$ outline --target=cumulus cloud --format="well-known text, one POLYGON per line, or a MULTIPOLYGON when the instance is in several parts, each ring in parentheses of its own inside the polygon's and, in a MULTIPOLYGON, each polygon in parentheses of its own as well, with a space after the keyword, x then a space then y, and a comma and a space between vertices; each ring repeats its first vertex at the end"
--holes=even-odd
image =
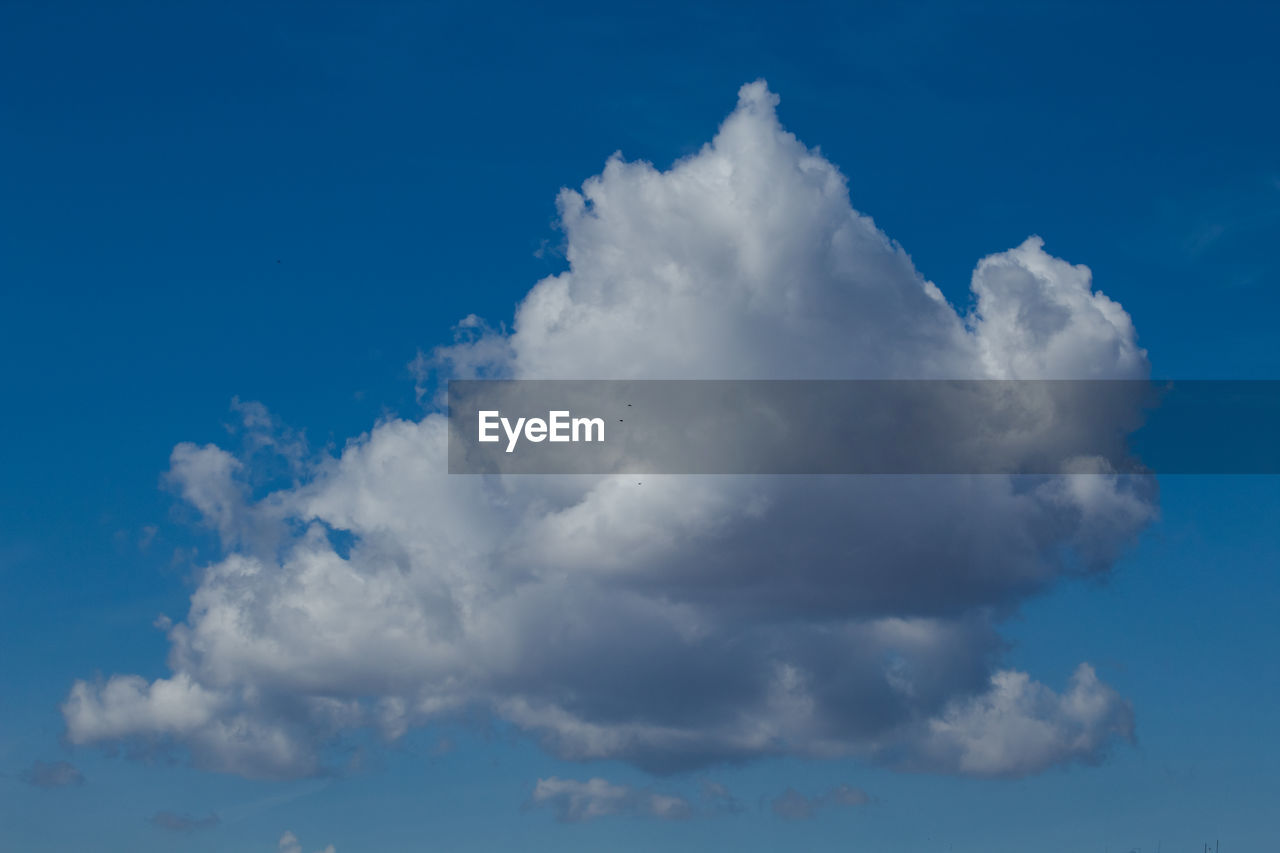
POLYGON ((1092 666, 1082 663, 1072 676, 1068 691, 1059 696, 1024 673, 1004 671, 993 674, 990 690, 951 705, 943 715, 928 722, 928 734, 921 740, 920 759, 928 767, 943 767, 954 772, 977 775, 1022 774, 1034 772, 1067 753, 1089 760, 1099 758, 1111 737, 1131 735, 1134 725, 1132 709, 1113 689, 1100 682, 1092 666))
POLYGON ((151 823, 160 828, 175 832, 186 833, 214 827, 221 823, 221 819, 216 814, 211 813, 204 817, 196 817, 189 814, 180 814, 168 811, 159 811, 150 818, 151 823))
MULTIPOLYGON (((385 419, 333 457, 310 459, 298 434, 244 442, 244 452, 182 443, 174 450, 169 481, 220 537, 226 553, 203 569, 186 618, 168 627, 170 675, 150 681, 131 674, 75 683, 63 707, 70 741, 185 750, 199 766, 256 776, 294 776, 323 770, 325 745, 365 727, 392 739, 440 717, 479 710, 517 726, 562 758, 623 760, 659 773, 769 755, 851 756, 906 769, 995 776, 1026 774, 1063 762, 1099 760, 1111 742, 1134 732, 1130 706, 1084 666, 1062 692, 1001 665, 1000 620, 1066 575, 1103 573, 1157 511, 1153 483, 1079 460, 1080 477, 647 477, 643 489, 616 477, 449 477, 444 414, 434 411, 419 420, 385 419), (272 452, 281 454, 286 484, 259 473, 272 452)), ((665 170, 614 155, 599 175, 558 196, 569 269, 532 287, 508 327, 466 317, 458 339, 419 360, 419 376, 546 378, 1146 378, 1149 366, 1124 308, 1094 288, 1089 269, 1051 257, 1038 237, 977 263, 969 312, 956 311, 896 243, 853 207, 840 171, 781 127, 774 95, 761 81, 742 87, 737 106, 708 145, 665 170)), ((262 408, 237 403, 247 431, 279 429, 262 408)), ((1068 429, 1087 429, 1094 414, 1085 406, 1053 414, 1068 429)))
POLYGON ((821 795, 814 797, 806 797, 791 787, 770 802, 770 807, 775 815, 790 820, 799 820, 812 818, 822 809, 830 807, 855 807, 865 805, 871 801, 871 797, 863 790, 841 784, 821 795))
POLYGON ((66 761, 47 762, 38 760, 20 774, 20 778, 28 784, 43 788, 57 788, 85 785, 85 778, 80 770, 74 765, 66 761))
POLYGON ((551 777, 538 780, 529 802, 532 806, 550 808, 558 821, 574 823, 612 815, 644 816, 667 820, 683 819, 693 815, 693 806, 684 798, 645 791, 629 786, 611 783, 599 777, 583 781, 551 777))

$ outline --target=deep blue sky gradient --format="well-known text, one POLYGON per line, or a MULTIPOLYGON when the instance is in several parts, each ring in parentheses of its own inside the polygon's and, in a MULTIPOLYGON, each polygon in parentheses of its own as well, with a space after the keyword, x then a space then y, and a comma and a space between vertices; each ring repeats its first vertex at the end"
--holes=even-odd
POLYGON ((1051 253, 1093 268, 1096 284, 1131 312, 1158 377, 1279 378, 1280 121, 1276 108, 1280 14, 1269 4, 1092 3, 585 5, 361 3, 74 3, 3 1, 0 8, 0 704, 0 851, 271 850, 287 828, 311 851, 333 842, 339 850, 950 850, 1188 850, 1221 836, 1225 853, 1274 847, 1280 740, 1275 730, 1280 484, 1275 478, 1166 478, 1163 519, 1105 586, 1069 586, 1029 607, 1009 628, 1010 660, 1058 686, 1086 658, 1137 707, 1139 742, 1099 768, 1071 768, 1012 783, 896 775, 855 764, 773 761, 711 773, 742 799, 742 814, 669 825, 622 818, 569 827, 520 808, 537 776, 598 776, 696 794, 697 778, 651 781, 620 765, 564 765, 507 730, 418 731, 398 750, 370 745, 361 768, 344 779, 267 784, 64 748, 58 706, 74 678, 119 671, 163 675, 166 642, 150 624, 158 612, 184 615, 191 568, 210 548, 158 482, 177 441, 226 442, 232 397, 260 401, 316 444, 341 444, 386 413, 418 414, 408 362, 470 312, 501 323, 535 280, 564 268, 553 198, 598 171, 612 151, 665 166, 709 140, 742 83, 763 76, 781 97, 782 122, 844 170, 854 199, 960 307, 976 260, 1040 233, 1051 253), (786 824, 759 804, 790 786, 812 795, 844 781, 878 797, 868 809, 786 824), (17 780, 32 760, 62 758, 83 768, 86 786, 46 792, 17 780), (145 822, 157 810, 221 815, 216 829, 177 837, 145 822), (433 755, 443 734, 456 748, 433 755))

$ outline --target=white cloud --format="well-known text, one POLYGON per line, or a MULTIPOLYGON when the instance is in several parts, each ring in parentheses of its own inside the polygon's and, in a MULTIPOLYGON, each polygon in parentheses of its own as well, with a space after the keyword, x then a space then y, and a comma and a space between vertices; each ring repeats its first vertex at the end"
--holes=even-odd
MULTIPOLYGON (((374 726, 390 739, 440 716, 479 708, 517 725, 564 758, 617 758, 657 772, 767 755, 854 756, 912 769, 993 775, 1026 774, 1059 762, 1098 760, 1111 739, 1133 734, 1129 705, 1083 668, 1064 694, 1000 666, 999 620, 1068 572, 1100 572, 1156 513, 1151 482, 1121 476, 889 478, 647 477, 643 490, 618 478, 471 478, 446 475, 444 417, 434 413, 418 421, 390 419, 300 476, 300 436, 248 441, 242 458, 212 446, 178 445, 172 459, 171 482, 221 536, 227 555, 205 568, 185 619, 169 628, 171 676, 151 682, 129 675, 75 684, 63 709, 73 743, 128 741, 187 749, 200 765, 254 776, 313 773, 323 765, 323 745, 353 729, 374 726), (298 481, 254 502, 255 467, 274 449, 298 481), (352 545, 336 550, 329 531, 343 531, 352 545)), ((753 83, 709 146, 665 171, 613 157, 600 175, 559 198, 570 269, 538 283, 521 303, 509 333, 467 317, 463 337, 419 363, 447 374, 550 378, 1140 378, 1149 368, 1126 313, 1093 288, 1088 270, 1048 256, 1038 238, 981 261, 973 277, 974 313, 963 317, 915 269, 906 253, 851 207, 844 179, 833 165, 780 128, 765 84, 753 83)), ((248 430, 276 428, 263 410, 241 404, 248 430)), ((1057 412, 1064 429, 1087 429, 1095 412, 1057 412)))
POLYGON ((972 322, 986 374, 994 378, 1056 378, 1089 379, 1146 378, 1148 367, 1145 351, 1136 346, 1134 325, 1121 306, 1093 288, 1089 267, 1073 265, 1044 253, 1042 239, 1034 236, 1015 249, 983 258, 974 274, 972 288, 977 300, 972 322))
POLYGON ((530 806, 551 808, 559 821, 575 823, 611 815, 623 815, 652 817, 665 820, 683 819, 693 815, 693 806, 683 798, 646 791, 629 786, 611 783, 601 778, 593 778, 584 782, 554 777, 538 780, 530 799, 530 806))
POLYGON ((1066 754, 1088 759, 1100 756, 1110 737, 1130 735, 1133 730, 1132 708, 1115 691, 1099 681, 1092 667, 1082 663, 1073 675, 1068 691, 1059 695, 1017 671, 1000 671, 993 675, 990 691, 952 704, 943 715, 930 721, 919 752, 926 767, 943 767, 958 773, 977 775, 1018 775, 1035 772, 1066 754))

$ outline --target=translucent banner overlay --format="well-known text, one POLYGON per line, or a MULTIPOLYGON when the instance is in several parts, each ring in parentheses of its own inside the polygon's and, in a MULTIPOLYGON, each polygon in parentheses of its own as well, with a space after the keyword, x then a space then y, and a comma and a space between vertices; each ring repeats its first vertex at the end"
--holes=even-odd
POLYGON ((455 474, 1057 474, 1070 473, 1183 474, 1280 474, 1280 381, 1228 380, 1142 381, 1098 380, 456 380, 449 382, 449 472, 455 474))

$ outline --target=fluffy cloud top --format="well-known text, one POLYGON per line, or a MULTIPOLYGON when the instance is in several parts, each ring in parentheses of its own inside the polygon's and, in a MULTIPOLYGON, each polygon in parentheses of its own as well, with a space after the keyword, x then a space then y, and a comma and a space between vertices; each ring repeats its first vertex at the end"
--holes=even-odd
MULTIPOLYGON (((658 772, 768 755, 853 756, 909 769, 994 776, 1028 774, 1062 762, 1099 760, 1112 740, 1133 735, 1130 706, 1083 665, 1062 693, 1000 665, 999 623, 1025 599, 1071 573, 1100 573, 1156 512, 1151 482, 1097 472, 1073 477, 649 477, 641 490, 626 478, 449 478, 443 415, 382 421, 335 458, 321 458, 291 487, 251 500, 253 460, 274 450, 298 465, 299 446, 257 408, 241 406, 254 454, 241 459, 215 446, 180 445, 173 454, 173 484, 220 535, 227 553, 204 568, 187 617, 169 627, 171 676, 149 681, 128 674, 74 685, 63 708, 71 741, 186 749, 200 766, 251 775, 284 776, 317 772, 325 744, 356 728, 375 727, 390 739, 439 717, 479 709, 520 727, 563 758, 618 758, 658 772)), ((613 156, 600 175, 558 197, 570 268, 536 284, 520 304, 508 334, 469 317, 458 340, 425 360, 442 375, 558 378, 1145 378, 1149 367, 1124 309, 1092 287, 1089 270, 1049 256, 1038 238, 979 262, 973 276, 974 308, 962 315, 916 270, 907 254, 852 207, 841 172, 779 126, 775 96, 760 82, 747 85, 711 144, 665 171, 613 156)), ((544 799, 572 814, 618 800, 610 789, 545 779, 544 799)), ((1088 407, 1061 417, 1088 420, 1088 407)))

